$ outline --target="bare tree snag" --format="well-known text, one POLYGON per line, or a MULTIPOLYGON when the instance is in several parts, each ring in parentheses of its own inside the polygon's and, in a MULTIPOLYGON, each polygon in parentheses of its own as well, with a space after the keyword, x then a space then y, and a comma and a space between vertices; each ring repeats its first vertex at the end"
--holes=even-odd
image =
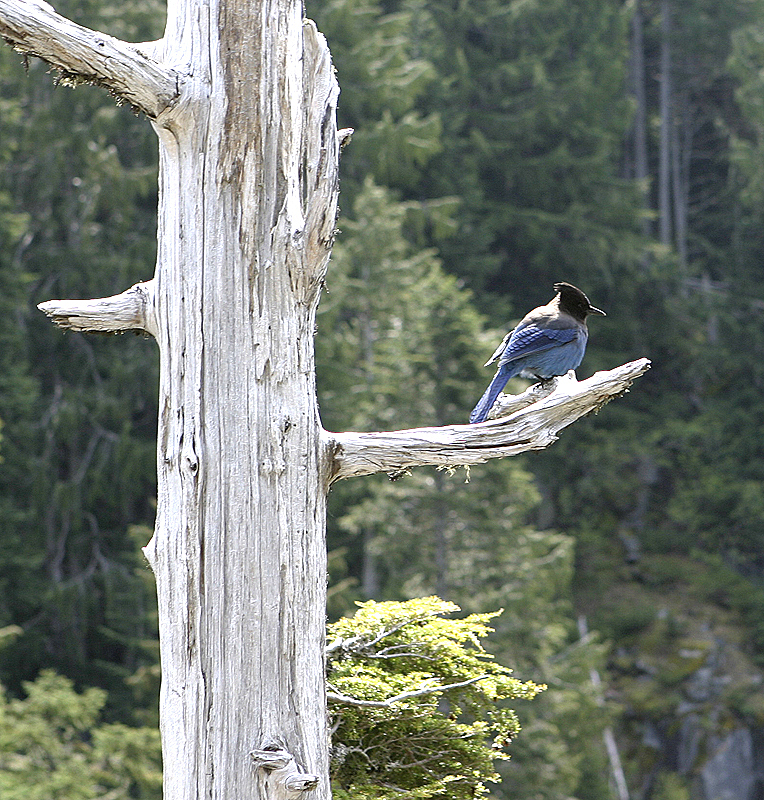
POLYGON ((36 0, 0 0, 0 34, 20 51, 43 58, 69 77, 98 83, 148 116, 159 138, 160 186, 157 263, 154 278, 109 299, 48 301, 39 307, 59 325, 81 331, 143 330, 154 335, 160 350, 158 504, 154 535, 144 550, 157 579, 162 675, 160 718, 165 774, 165 800, 271 800, 330 797, 324 656, 326 563, 325 500, 331 480, 383 470, 394 471, 421 464, 470 464, 551 443, 559 429, 619 392, 647 368, 646 359, 580 383, 560 381, 554 393, 510 417, 480 425, 375 434, 329 434, 321 429, 316 398, 313 342, 315 315, 336 226, 339 149, 351 132, 336 130, 335 111, 338 91, 326 42, 295 0, 168 0, 166 36, 152 45, 132 45, 76 25, 36 0))
POLYGON ((327 45, 295 0, 169 0, 166 37, 150 47, 127 44, 69 22, 45 4, 26 0, 0 0, 0 34, 25 53, 39 55, 67 75, 98 83, 146 113, 158 134, 160 153, 159 247, 155 278, 111 299, 49 302, 41 306, 59 325, 80 330, 144 330, 154 334, 160 349, 160 407, 158 456, 158 508, 154 536, 145 551, 157 578, 162 669, 161 714, 166 800, 298 797, 309 791, 328 799, 328 738, 324 680, 325 574, 324 521, 328 476, 316 399, 313 342, 315 313, 335 230, 340 138, 334 118, 338 91, 327 45), (277 741, 283 765, 250 756, 277 741))

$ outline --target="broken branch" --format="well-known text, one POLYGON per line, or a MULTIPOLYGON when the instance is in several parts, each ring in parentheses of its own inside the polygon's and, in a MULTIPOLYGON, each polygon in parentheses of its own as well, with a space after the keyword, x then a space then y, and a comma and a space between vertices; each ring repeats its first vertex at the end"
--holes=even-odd
POLYGON ((156 329, 153 312, 153 281, 136 284, 121 294, 109 297, 90 300, 51 300, 39 304, 38 308, 60 327, 77 331, 102 332, 118 332, 130 330, 142 330, 155 335, 156 329))

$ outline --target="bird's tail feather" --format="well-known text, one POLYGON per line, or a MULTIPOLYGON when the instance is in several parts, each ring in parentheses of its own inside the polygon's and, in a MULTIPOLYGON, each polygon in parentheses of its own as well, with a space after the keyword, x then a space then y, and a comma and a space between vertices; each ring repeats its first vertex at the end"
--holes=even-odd
POLYGON ((494 377, 486 390, 471 413, 469 419, 470 423, 479 423, 484 422, 496 399, 508 381, 517 372, 509 365, 503 365, 497 371, 494 377))

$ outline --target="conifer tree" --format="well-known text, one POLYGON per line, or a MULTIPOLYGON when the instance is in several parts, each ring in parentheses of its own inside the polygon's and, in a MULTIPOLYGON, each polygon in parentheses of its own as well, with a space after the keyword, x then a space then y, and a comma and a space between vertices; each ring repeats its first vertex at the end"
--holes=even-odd
MULTIPOLYGON (((7 360, 0 379, 0 418, 4 419, 3 468, 0 472, 0 503, 13 504, 0 518, 4 557, 0 561, 0 575, 5 586, 2 623, 25 624, 25 632, 0 656, 4 681, 15 690, 43 665, 57 667, 80 680, 98 683, 115 691, 111 701, 127 712, 123 679, 145 661, 141 641, 150 629, 141 613, 140 584, 133 573, 136 545, 127 534, 128 525, 153 521, 155 490, 154 462, 156 361, 150 343, 137 337, 92 339, 75 332, 63 338, 41 319, 35 304, 51 295, 110 294, 141 276, 141 265, 155 256, 156 151, 142 121, 94 88, 53 87, 44 64, 29 60, 26 71, 19 55, 6 48, 0 52, 4 89, 0 136, 3 145, 0 196, 7 198, 2 219, 12 224, 0 250, 3 313, 0 317, 0 359, 7 360), (10 204, 24 216, 6 214, 10 204)), ((62 12, 77 12, 80 22, 108 26, 116 33, 134 38, 156 38, 161 19, 156 1, 144 0, 117 7, 100 1, 60 6, 62 12)))
POLYGON ((614 281, 616 264, 632 258, 637 244, 636 188, 618 177, 621 143, 631 116, 623 90, 627 58, 626 31, 629 19, 627 7, 613 0, 508 4, 486 0, 458 6, 433 0, 424 4, 433 28, 423 50, 438 72, 438 79, 424 101, 424 108, 438 109, 444 124, 442 152, 430 161, 420 185, 432 196, 457 195, 463 203, 458 235, 439 244, 447 268, 466 278, 475 291, 521 297, 540 282, 550 284, 562 275, 593 288, 614 281))

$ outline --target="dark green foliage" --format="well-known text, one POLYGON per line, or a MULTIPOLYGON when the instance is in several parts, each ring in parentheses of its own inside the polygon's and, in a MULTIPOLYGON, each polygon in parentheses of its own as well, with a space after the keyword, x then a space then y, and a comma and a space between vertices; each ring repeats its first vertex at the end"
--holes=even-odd
POLYGON ((498 779, 493 767, 494 759, 507 757, 505 749, 520 730, 517 718, 501 701, 533 698, 545 687, 514 679, 510 670, 495 663, 480 642, 492 631, 488 624, 497 613, 474 614, 462 619, 442 619, 460 609, 454 604, 432 597, 400 603, 363 603, 353 617, 331 625, 328 632, 329 650, 328 677, 335 744, 333 750, 333 792, 337 800, 385 800, 401 796, 442 800, 480 797, 487 792, 484 782, 498 779), (352 701, 385 701, 407 693, 412 695, 381 708, 353 705, 352 701))
MULTIPOLYGON (((725 4, 694 3, 673 9, 674 96, 685 104, 676 114, 691 114, 690 137, 677 157, 687 160, 688 224, 687 256, 657 251, 639 268, 635 263, 620 271, 617 291, 591 292, 611 315, 593 330, 585 366, 602 367, 636 355, 649 355, 655 365, 636 391, 596 419, 577 424, 574 437, 563 436, 559 446, 539 456, 537 472, 554 504, 556 524, 579 535, 596 550, 607 546, 615 530, 632 532, 650 551, 686 553, 698 546, 761 569, 761 428, 762 300, 760 280, 762 199, 757 189, 760 158, 758 142, 761 50, 760 3, 725 4)), ((657 109, 656 68, 660 21, 657 3, 644 3, 649 113, 657 109)), ((651 169, 657 169, 657 138, 650 138, 651 169)), ((582 562, 592 561, 588 550, 582 562)))
POLYGON ((633 256, 636 213, 634 188, 618 178, 616 167, 629 114, 623 87, 626 63, 626 30, 628 16, 623 4, 610 1, 505 3, 488 0, 459 5, 434 0, 424 3, 434 30, 425 47, 441 78, 425 100, 425 107, 438 109, 444 121, 443 150, 429 162, 425 172, 428 189, 434 196, 454 194, 464 200, 457 237, 442 242, 441 249, 447 267, 466 277, 475 289, 525 298, 529 289, 567 277, 579 284, 613 280, 616 262, 633 256))
MULTIPOLYGON (((3 421, 2 468, 0 472, 0 624, 22 624, 25 633, 0 657, 0 672, 6 685, 18 691, 20 679, 32 677, 42 665, 53 665, 80 679, 122 690, 123 678, 144 662, 143 640, 156 634, 146 617, 134 542, 126 535, 129 524, 152 521, 155 477, 156 357, 152 343, 136 337, 89 337, 55 330, 34 305, 52 297, 93 297, 116 293, 153 273, 156 202, 156 147, 146 122, 119 108, 105 94, 89 87, 55 88, 44 64, 32 60, 26 73, 17 54, 5 47, 0 53, 3 76, 0 121, 0 305, 0 417, 3 421)), ((129 38, 148 39, 160 34, 160 6, 152 0, 115 5, 94 2, 58 5, 58 10, 83 23, 129 38)))
POLYGON ((434 67, 422 53, 422 48, 410 35, 415 28, 421 31, 424 20, 417 9, 401 8, 392 13, 384 13, 383 4, 369 0, 331 0, 317 5, 309 4, 308 13, 317 23, 330 45, 342 92, 338 112, 339 125, 355 129, 352 143, 343 154, 343 205, 352 200, 366 177, 373 177, 378 183, 397 188, 409 188, 431 156, 440 149, 441 119, 437 109, 425 114, 418 107, 436 78, 434 67))
POLYGON ((380 429, 460 421, 482 378, 479 368, 481 318, 471 304, 469 295, 457 279, 444 273, 435 251, 415 249, 405 237, 405 224, 416 208, 410 203, 395 203, 390 191, 367 179, 341 224, 342 228, 334 249, 326 294, 319 309, 317 346, 319 392, 325 426, 330 429, 380 429))
MULTIPOLYGON (((342 590, 332 595, 329 606, 333 616, 347 611, 352 596, 415 597, 439 593, 471 613, 504 606, 508 611, 497 619, 492 645, 499 661, 550 685, 551 689, 519 713, 529 735, 520 737, 511 750, 523 754, 505 768, 498 766, 508 787, 493 789, 496 797, 510 797, 533 791, 544 799, 573 794, 579 786, 597 786, 583 765, 601 765, 597 742, 605 722, 589 686, 589 668, 602 665, 604 650, 592 639, 572 647, 576 637, 569 592, 573 573, 573 540, 567 536, 534 530, 527 520, 540 500, 530 477, 518 459, 507 459, 464 471, 418 470, 393 482, 381 475, 336 485, 330 499, 329 538, 332 548, 341 547, 346 568, 342 590)), ((319 385, 322 411, 327 426, 340 429, 401 427, 464 421, 464 414, 484 388, 480 367, 501 332, 480 333, 480 319, 470 304, 470 294, 442 271, 433 253, 413 250, 403 236, 410 204, 393 202, 390 193, 367 180, 336 244, 326 296, 318 322, 319 385)), ((344 747, 348 733, 339 728, 334 741, 344 747)), ((355 625, 357 616, 338 624, 355 625)))

